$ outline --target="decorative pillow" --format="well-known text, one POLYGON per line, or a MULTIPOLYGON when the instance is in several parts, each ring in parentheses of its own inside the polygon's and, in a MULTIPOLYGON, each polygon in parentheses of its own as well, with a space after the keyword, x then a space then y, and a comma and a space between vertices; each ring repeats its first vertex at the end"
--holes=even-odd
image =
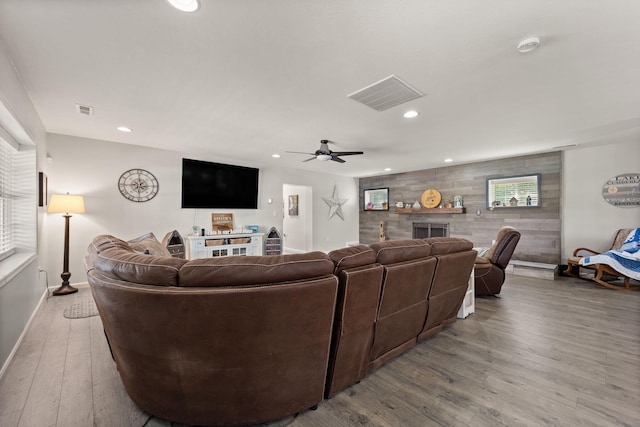
POLYGON ((478 248, 473 248, 478 252, 477 255, 479 257, 485 257, 490 248, 491 247, 482 247, 478 248))
POLYGON ((146 253, 147 250, 149 255, 158 256, 171 257, 171 255, 167 248, 159 242, 154 234, 151 232, 136 238, 128 241, 129 246, 135 251, 141 253, 146 253))

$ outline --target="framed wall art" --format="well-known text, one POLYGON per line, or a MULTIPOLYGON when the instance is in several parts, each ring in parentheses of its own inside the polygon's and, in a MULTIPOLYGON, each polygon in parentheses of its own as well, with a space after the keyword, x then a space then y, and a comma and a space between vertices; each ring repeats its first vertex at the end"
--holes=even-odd
POLYGON ((288 212, 289 216, 298 216, 298 202, 299 198, 298 195, 289 195, 288 198, 288 212))
POLYGON ((389 211, 389 188, 388 188, 365 189, 363 194, 364 198, 364 211, 389 211))

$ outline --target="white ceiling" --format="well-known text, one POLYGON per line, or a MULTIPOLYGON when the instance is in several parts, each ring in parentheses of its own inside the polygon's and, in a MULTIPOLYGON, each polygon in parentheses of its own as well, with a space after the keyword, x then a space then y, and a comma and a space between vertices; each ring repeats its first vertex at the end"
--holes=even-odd
POLYGON ((396 172, 445 166, 443 159, 454 158, 454 164, 546 151, 569 144, 599 144, 640 139, 640 0, 201 0, 201 9, 192 15, 174 10, 166 0, 0 0, 0 36, 48 132, 182 151, 250 166, 284 166, 351 176, 380 175, 387 166, 396 172), (424 93, 423 97, 380 113, 351 99, 346 95, 394 74, 424 93), (302 163, 307 156, 284 151, 315 152, 321 139, 334 140, 334 151, 363 150, 365 155, 345 158, 347 163, 313 161, 302 163), (541 48, 527 55, 516 52, 516 44, 532 34, 541 38, 541 48), (93 117, 80 116, 76 110, 76 103, 94 107, 93 117), (401 116, 407 109, 418 109, 420 116, 410 120, 401 116), (124 134, 115 129, 121 125, 132 127, 134 133, 124 134))

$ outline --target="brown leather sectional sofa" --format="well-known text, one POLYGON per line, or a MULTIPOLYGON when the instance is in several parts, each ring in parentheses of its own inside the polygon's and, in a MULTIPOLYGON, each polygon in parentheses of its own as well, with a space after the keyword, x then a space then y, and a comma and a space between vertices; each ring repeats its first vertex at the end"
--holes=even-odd
POLYGON ((253 424, 275 420, 312 407, 361 380, 372 370, 453 322, 464 297, 476 254, 468 240, 453 238, 439 238, 383 242, 340 249, 326 254, 319 252, 289 255, 233 257, 188 260, 135 253, 126 242, 109 235, 101 235, 92 240, 87 257, 88 278, 113 356, 127 393, 141 409, 160 418, 185 424, 223 426, 253 424))

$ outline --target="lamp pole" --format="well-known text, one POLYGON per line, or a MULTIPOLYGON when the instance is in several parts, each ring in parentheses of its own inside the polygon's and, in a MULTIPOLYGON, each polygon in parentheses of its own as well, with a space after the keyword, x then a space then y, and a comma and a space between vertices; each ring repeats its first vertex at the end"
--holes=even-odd
POLYGON ((64 246, 63 271, 61 275, 62 281, 62 285, 57 289, 52 292, 53 295, 64 295, 74 293, 78 291, 78 289, 73 287, 69 284, 69 279, 71 275, 69 271, 69 222, 72 215, 66 214, 62 216, 65 218, 64 246))
POLYGON ((65 220, 64 245, 64 252, 63 271, 61 275, 62 280, 62 284, 59 288, 52 292, 53 295, 65 295, 77 292, 79 290, 69 285, 69 279, 71 275, 69 271, 69 233, 71 213, 85 213, 84 200, 82 196, 74 196, 67 193, 66 195, 54 194, 51 198, 48 209, 48 213, 62 213, 65 220))

